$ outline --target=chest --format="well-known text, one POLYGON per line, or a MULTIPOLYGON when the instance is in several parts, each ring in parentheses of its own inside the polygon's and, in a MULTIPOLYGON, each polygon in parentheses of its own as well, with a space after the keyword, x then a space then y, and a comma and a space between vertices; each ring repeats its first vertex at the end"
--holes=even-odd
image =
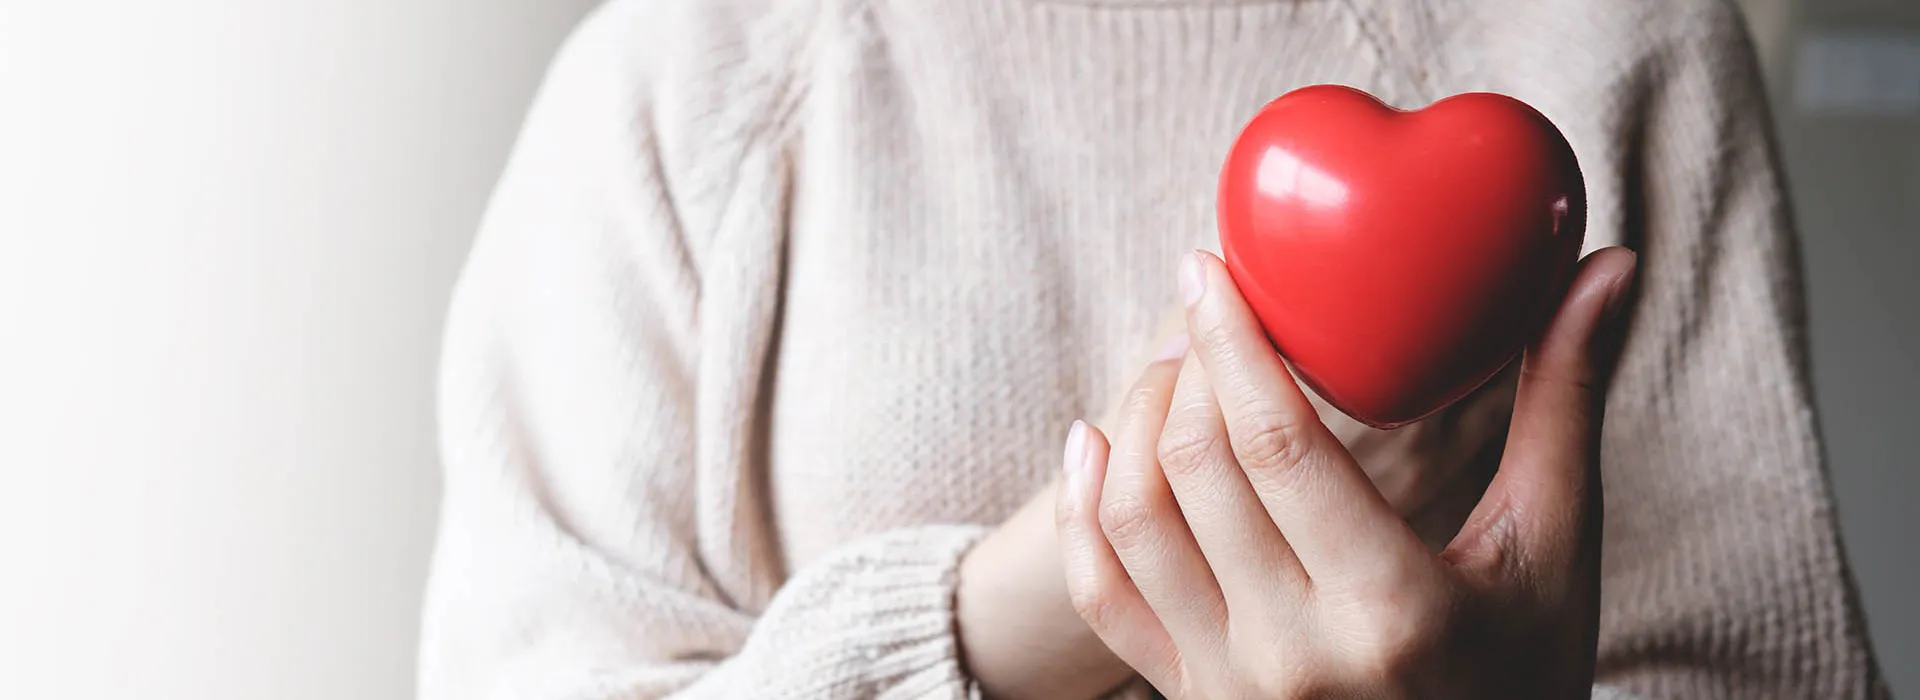
POLYGON ((769 482, 774 520, 790 563, 800 564, 854 536, 930 522, 998 522, 1056 474, 1061 442, 1071 420, 1098 416, 1129 383, 1163 316, 1174 309, 1176 256, 1195 248, 1216 248, 1212 208, 1220 158, 1239 126, 1268 99, 1307 82, 1371 83, 1371 65, 1359 58, 1309 67, 1265 56, 1235 43, 1296 36, 1312 27, 1276 25, 1223 32, 1220 45, 1173 48, 1120 34, 1078 56, 1043 53, 1020 41, 972 43, 947 31, 940 41, 910 41, 933 27, 889 27, 890 42, 871 51, 949 52, 899 61, 868 54, 821 58, 847 62, 824 72, 860 78, 814 85, 796 149, 797 167, 788 225, 784 290, 770 376, 769 482))

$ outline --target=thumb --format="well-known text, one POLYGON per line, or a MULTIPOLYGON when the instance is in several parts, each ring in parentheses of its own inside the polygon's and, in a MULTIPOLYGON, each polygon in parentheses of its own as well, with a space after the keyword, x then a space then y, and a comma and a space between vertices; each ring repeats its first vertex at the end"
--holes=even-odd
MULTIPOLYGON (((1601 510, 1599 467, 1599 449, 1606 385, 1617 352, 1621 318, 1637 267, 1637 255, 1626 249, 1612 246, 1589 255, 1580 266, 1564 300, 1538 342, 1528 348, 1523 359, 1512 424, 1498 473, 1448 553, 1455 558, 1481 553, 1506 566, 1540 567, 1562 572, 1592 544, 1597 545, 1601 510)), ((1533 575, 1545 572, 1509 572, 1533 575)))

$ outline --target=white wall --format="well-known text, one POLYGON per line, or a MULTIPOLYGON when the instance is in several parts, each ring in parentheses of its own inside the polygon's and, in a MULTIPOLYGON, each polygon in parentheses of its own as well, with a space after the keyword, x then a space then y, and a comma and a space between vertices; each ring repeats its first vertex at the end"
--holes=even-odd
POLYGON ((1920 520, 1920 330, 1920 186, 1920 105, 1911 100, 1920 80, 1920 4, 1911 0, 1794 0, 1799 5, 1790 47, 1832 46, 1834 37, 1862 37, 1907 47, 1902 51, 1864 53, 1868 64, 1808 61, 1815 53, 1802 51, 1773 76, 1783 148, 1800 224, 1808 276, 1815 382, 1844 534, 1884 669, 1897 698, 1920 695, 1920 520))
POLYGON ((378 700, 410 697, 417 603, 438 491, 430 412, 432 372, 447 290, 540 70, 589 0, 208 0, 0 3, 0 698, 216 700, 378 700))
MULTIPOLYGON (((409 696, 415 615, 437 488, 431 426, 431 375, 447 290, 511 136, 552 47, 593 0, 208 0, 69 2, 0 1, 0 698, 395 699, 409 696)), ((1920 580, 1911 539, 1920 529, 1914 454, 1920 454, 1916 250, 1920 157, 1916 122, 1804 116, 1782 112, 1807 237, 1818 378, 1849 542, 1895 688, 1920 693, 1920 580)), ((1851 10, 1814 13, 1820 22, 1884 24, 1901 0, 1850 0, 1851 10)), ((1760 25, 1767 46, 1790 46, 1791 0, 1750 0, 1768 11, 1760 25)))

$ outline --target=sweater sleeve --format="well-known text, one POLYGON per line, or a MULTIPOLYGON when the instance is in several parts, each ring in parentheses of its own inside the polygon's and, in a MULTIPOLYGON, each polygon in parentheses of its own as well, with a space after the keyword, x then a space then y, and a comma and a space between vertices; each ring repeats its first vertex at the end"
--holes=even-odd
POLYGON ((1624 131, 1629 152, 1625 186, 1627 241, 1641 252, 1640 286, 1621 363, 1611 390, 1603 448, 1606 512, 1600 679, 1645 697, 1884 697, 1853 584, 1844 559, 1812 404, 1797 253, 1757 68, 1736 9, 1724 2, 1683 4, 1699 14, 1672 25, 1681 35, 1647 66, 1641 100, 1624 131))
POLYGON ((762 513, 718 512, 695 496, 720 474, 748 471, 722 450, 702 449, 706 377, 752 373, 710 366, 739 358, 703 349, 700 253, 683 201, 687 190, 724 191, 724 186, 674 180, 665 167, 649 69, 631 59, 650 50, 658 25, 631 1, 606 7, 571 37, 550 71, 494 195, 455 293, 445 338, 439 406, 445 479, 439 534, 426 594, 418 694, 426 700, 600 700, 644 698, 964 698, 970 689, 958 662, 952 610, 956 561, 981 532, 971 526, 931 526, 892 531, 846 546, 783 578, 764 565, 751 585, 714 571, 740 571, 742 563, 706 552, 746 552, 738 558, 777 560, 753 524, 762 513))

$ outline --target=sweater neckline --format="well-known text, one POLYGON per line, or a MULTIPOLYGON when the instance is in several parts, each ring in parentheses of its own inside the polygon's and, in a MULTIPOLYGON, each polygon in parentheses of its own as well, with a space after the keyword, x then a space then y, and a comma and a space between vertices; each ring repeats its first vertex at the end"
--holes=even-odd
POLYGON ((1028 0, 1035 5, 1075 6, 1094 8, 1165 9, 1204 7, 1224 7, 1274 5, 1307 2, 1312 0, 1028 0))

